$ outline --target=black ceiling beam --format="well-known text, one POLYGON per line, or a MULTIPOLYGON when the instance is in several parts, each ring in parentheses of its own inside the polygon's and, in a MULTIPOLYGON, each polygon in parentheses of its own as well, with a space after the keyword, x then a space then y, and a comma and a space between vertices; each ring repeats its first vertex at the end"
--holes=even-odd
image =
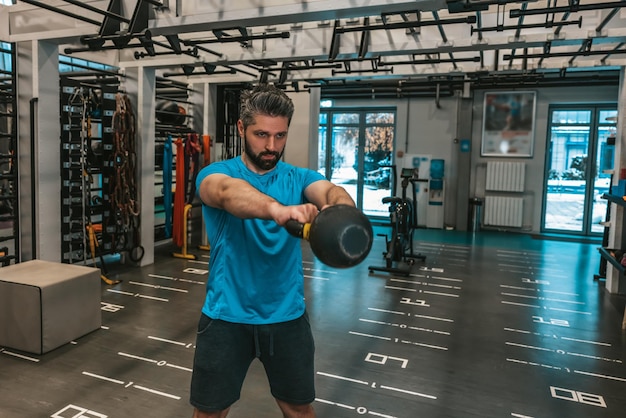
MULTIPOLYGON (((352 74, 356 73, 360 74, 365 73, 378 73, 382 72, 387 73, 393 73, 393 68, 386 68, 384 69, 375 68, 371 69, 366 69, 354 70, 350 69, 342 70, 332 70, 332 74, 334 75, 343 74, 352 74)), ((349 64, 348 67, 349 69, 349 64)))
POLYGON ((440 19, 436 21, 413 21, 401 22, 363 26, 358 26, 338 27, 336 30, 338 34, 354 32, 380 30, 403 29, 428 26, 435 26, 451 24, 468 24, 476 23, 476 16, 466 16, 468 17, 458 18, 440 19))
MULTIPOLYGON (((289 64, 288 68, 281 67, 283 68, 264 68, 264 70, 271 71, 281 71, 285 70, 290 71, 307 70, 320 69, 341 68, 341 63, 335 62, 336 63, 322 64, 301 65, 289 64)), ((352 60, 355 61, 360 61, 358 60, 352 60)))
POLYGON ((525 10, 517 9, 510 10, 509 15, 512 18, 521 16, 538 15, 552 13, 578 12, 581 11, 591 11, 595 10, 617 8, 626 7, 626 2, 621 1, 617 2, 600 3, 586 4, 581 4, 577 3, 567 6, 557 6, 545 8, 529 9, 525 10))
POLYGON ((36 6, 59 14, 79 20, 88 23, 98 26, 100 26, 101 22, 79 15, 58 8, 39 1, 33 0, 22 0, 22 2, 36 6))
POLYGON ((547 54, 541 53, 518 55, 514 57, 509 54, 505 54, 502 59, 507 61, 511 59, 528 58, 542 58, 542 59, 563 57, 582 56, 590 56, 612 54, 610 55, 621 54, 626 54, 626 49, 613 49, 615 50, 607 51, 600 50, 594 51, 578 52, 560 52, 547 54))
MULTIPOLYGON (((362 32, 358 53, 358 58, 361 59, 365 58, 366 55, 368 51, 370 38, 370 33, 371 32, 367 31, 362 32)), ((364 20, 364 26, 369 27, 369 17, 365 17, 364 20)))
POLYGON ((261 39, 286 38, 290 38, 290 32, 279 32, 277 33, 263 34, 257 35, 239 36, 233 37, 227 36, 223 36, 219 38, 213 39, 187 40, 181 42, 186 45, 197 45, 215 43, 238 42, 244 42, 252 40, 261 39))
POLYGON ((610 11, 600 24, 596 27, 595 31, 598 33, 602 31, 602 30, 608 23, 620 10, 619 8, 614 8, 614 9, 610 11))
MULTIPOLYGON (((98 33, 99 36, 104 36, 116 34, 120 31, 120 21, 109 16, 105 15, 104 19, 98 33)), ((110 0, 106 11, 112 15, 120 15, 121 11, 121 0, 110 0)))
POLYGON ((419 60, 395 61, 389 61, 385 62, 383 61, 379 62, 379 65, 413 65, 436 64, 444 63, 461 62, 480 62, 481 58, 479 56, 475 57, 463 58, 430 58, 419 60))
POLYGON ((340 45, 340 35, 337 31, 341 22, 337 19, 334 23, 333 31, 331 37, 331 43, 329 49, 329 61, 334 61, 339 53, 340 45))
POLYGON ((569 61, 568 61, 570 65, 572 65, 575 59, 580 55, 591 50, 591 48, 593 40, 592 38, 588 38, 584 40, 581 46, 577 52, 571 57, 569 61))
POLYGON ((177 54, 181 54, 182 52, 181 46, 180 44, 180 40, 177 34, 170 34, 168 35, 164 35, 166 38, 170 46, 177 54))
POLYGON ((485 32, 496 31, 500 32, 506 30, 513 30, 535 28, 546 28, 559 27, 571 25, 578 25, 579 29, 582 25, 582 16, 576 21, 570 21, 552 22, 550 21, 543 23, 525 24, 521 26, 517 25, 507 25, 509 26, 500 25, 492 27, 475 28, 471 25, 470 32, 472 36, 475 33, 480 33, 485 32))
MULTIPOLYGON (((613 52, 611 51, 609 51, 602 59, 601 57, 601 62, 603 62, 603 63, 611 56, 613 52)), ((620 42, 613 50, 613 51, 617 51, 621 49, 620 48, 626 44, 626 42, 620 42)))
POLYGON ((190 72, 183 70, 184 71, 179 73, 177 72, 167 72, 163 73, 163 77, 184 76, 204 76, 208 75, 227 74, 234 74, 237 72, 233 69, 228 69, 226 70, 220 70, 214 71, 210 73, 205 71, 201 72, 190 72))

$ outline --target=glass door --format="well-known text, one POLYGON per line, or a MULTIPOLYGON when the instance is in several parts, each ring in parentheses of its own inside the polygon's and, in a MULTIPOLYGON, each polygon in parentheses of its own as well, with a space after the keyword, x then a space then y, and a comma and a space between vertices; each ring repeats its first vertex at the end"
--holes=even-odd
POLYGON ((382 197, 390 196, 393 179, 391 161, 395 128, 395 111, 383 110, 321 109, 318 134, 319 142, 318 164, 321 172, 331 181, 345 188, 366 215, 388 217, 388 205, 382 205, 382 197))
POLYGON ((617 111, 615 107, 585 106, 587 107, 555 107, 550 110, 550 119, 549 136, 546 170, 546 185, 543 198, 543 231, 587 235, 599 235, 603 233, 607 206, 607 201, 601 198, 602 194, 608 192, 611 181, 611 170, 613 166, 613 144, 606 140, 614 135, 617 111))

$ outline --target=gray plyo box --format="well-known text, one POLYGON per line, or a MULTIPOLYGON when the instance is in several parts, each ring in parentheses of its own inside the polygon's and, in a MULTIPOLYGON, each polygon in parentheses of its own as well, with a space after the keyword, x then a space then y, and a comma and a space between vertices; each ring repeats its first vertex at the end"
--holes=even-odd
POLYGON ((0 268, 0 346, 38 354, 43 354, 97 329, 101 328, 101 294, 100 271, 96 268, 58 263, 39 260, 29 261, 0 268))

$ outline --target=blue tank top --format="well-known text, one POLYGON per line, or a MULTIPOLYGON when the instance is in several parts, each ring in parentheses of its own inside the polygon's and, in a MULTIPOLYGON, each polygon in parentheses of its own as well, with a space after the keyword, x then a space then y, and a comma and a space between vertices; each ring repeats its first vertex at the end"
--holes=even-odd
MULTIPOLYGON (((264 324, 282 322, 296 319, 304 313, 304 284, 300 240, 288 234, 285 228, 269 220, 238 218, 223 210, 210 207, 203 204, 202 209, 208 238, 211 249, 206 298, 202 309, 203 313, 212 318, 233 322, 251 324, 264 324)), ((254 187, 285 205, 305 204, 304 190, 311 184, 325 178, 320 174, 311 170, 293 166, 280 161, 273 170, 262 175, 250 171, 239 157, 210 164, 201 170, 196 179, 197 189, 204 178, 210 174, 219 173, 245 180, 254 187)))

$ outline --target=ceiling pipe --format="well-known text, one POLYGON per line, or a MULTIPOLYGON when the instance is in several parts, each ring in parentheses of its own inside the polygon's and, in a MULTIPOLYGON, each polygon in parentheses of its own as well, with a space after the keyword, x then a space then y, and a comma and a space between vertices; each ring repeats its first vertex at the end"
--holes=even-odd
POLYGON ((585 4, 583 5, 578 3, 567 6, 559 6, 544 8, 530 9, 524 10, 518 9, 514 9, 509 12, 509 16, 513 18, 521 16, 538 15, 552 13, 578 12, 581 11, 590 11, 606 9, 626 7, 626 2, 613 2, 603 3, 585 4))
MULTIPOLYGON (((444 43, 448 43, 448 39, 446 35, 442 24, 437 11, 432 11, 432 14, 435 19, 437 23, 437 27, 441 37, 444 43)), ((455 70, 459 68, 458 67, 453 55, 450 51, 448 54, 451 60, 452 60, 452 64, 455 70)), ((474 22, 474 24, 476 20, 476 16, 470 16, 474 22)))
POLYGON ((471 34, 482 32, 490 32, 494 31, 501 32, 505 30, 513 30, 535 28, 548 28, 565 26, 574 25, 578 25, 579 29, 582 25, 582 16, 576 21, 566 21, 556 22, 548 21, 544 23, 525 24, 521 26, 515 25, 501 26, 487 27, 479 29, 477 28, 471 27, 471 34))
POLYGON ((576 58, 582 53, 590 51, 592 45, 593 39, 589 38, 588 38, 584 40, 581 46, 574 56, 572 56, 568 62, 570 66, 571 66, 576 58))
POLYGON ((340 41, 340 37, 337 31, 339 27, 340 22, 337 18, 334 23, 333 31, 331 37, 331 43, 329 49, 329 56, 328 61, 334 61, 339 53, 340 41))
POLYGON ((365 26, 359 26, 339 27, 336 29, 339 34, 351 32, 369 31, 378 30, 406 29, 411 28, 429 26, 437 26, 451 24, 471 24, 476 22, 476 16, 473 15, 462 18, 441 19, 437 21, 414 21, 400 22, 385 24, 381 24, 365 26))
MULTIPOLYGON (((490 5, 504 5, 514 3, 519 3, 524 0, 487 0, 483 1, 463 0, 447 0, 447 6, 449 13, 462 13, 476 11, 487 11, 490 5)), ((529 0, 529 2, 537 2, 537 0, 529 0)))
MULTIPOLYGON (((519 39, 519 37, 520 37, 524 19, 524 16, 520 16, 518 19, 516 32, 515 33, 515 39, 519 39)), ((524 11, 527 7, 527 3, 522 4, 522 8, 524 11)), ((513 48, 511 52, 512 55, 515 55, 516 51, 516 48, 513 48)), ((509 67, 513 66, 513 61, 512 59, 509 63, 509 67)))
POLYGON ((189 73, 185 71, 179 73, 175 72, 167 72, 163 73, 163 77, 184 76, 190 77, 191 76, 204 76, 218 74, 234 74, 237 72, 231 68, 226 70, 221 70, 210 72, 205 71, 201 72, 197 72, 193 71, 194 72, 189 73))
MULTIPOLYGON (((370 38, 370 32, 368 31, 364 31, 361 36, 361 38, 358 53, 358 58, 360 59, 364 59, 368 51, 370 38)), ((369 28, 369 17, 365 17, 364 20, 364 25, 369 28)))
MULTIPOLYGON (((608 52, 602 59, 601 57, 601 62, 604 64, 607 59, 611 56, 613 52, 608 52)), ((623 46, 626 44, 626 42, 621 42, 612 50, 614 51, 618 50, 623 46)))
MULTIPOLYGON (((503 60, 507 61, 511 59, 520 58, 552 58, 565 57, 569 58, 575 55, 591 56, 596 55, 603 55, 607 54, 607 51, 598 50, 596 51, 588 51, 582 52, 578 51, 573 53, 571 52, 557 52, 548 54, 540 53, 529 54, 519 55, 513 58, 510 54, 506 54, 503 56, 503 60)), ((611 55, 616 54, 626 54, 626 49, 618 49, 616 48, 610 52, 611 55)))
POLYGON ((191 40, 182 41, 185 45, 189 46, 193 46, 203 44, 219 43, 236 42, 245 42, 253 40, 270 39, 281 38, 285 39, 290 37, 290 32, 277 32, 279 33, 261 34, 257 35, 235 36, 231 37, 227 36, 223 36, 215 39, 211 39, 191 40))
POLYGON ((482 58, 478 57, 470 57, 468 58, 431 58, 420 60, 394 61, 386 61, 388 62, 381 61, 378 65, 412 65, 435 64, 457 62, 480 62, 482 58))
POLYGON ((620 10, 619 8, 613 8, 607 15, 600 24, 596 27, 595 31, 599 34, 602 30, 608 23, 620 10))

